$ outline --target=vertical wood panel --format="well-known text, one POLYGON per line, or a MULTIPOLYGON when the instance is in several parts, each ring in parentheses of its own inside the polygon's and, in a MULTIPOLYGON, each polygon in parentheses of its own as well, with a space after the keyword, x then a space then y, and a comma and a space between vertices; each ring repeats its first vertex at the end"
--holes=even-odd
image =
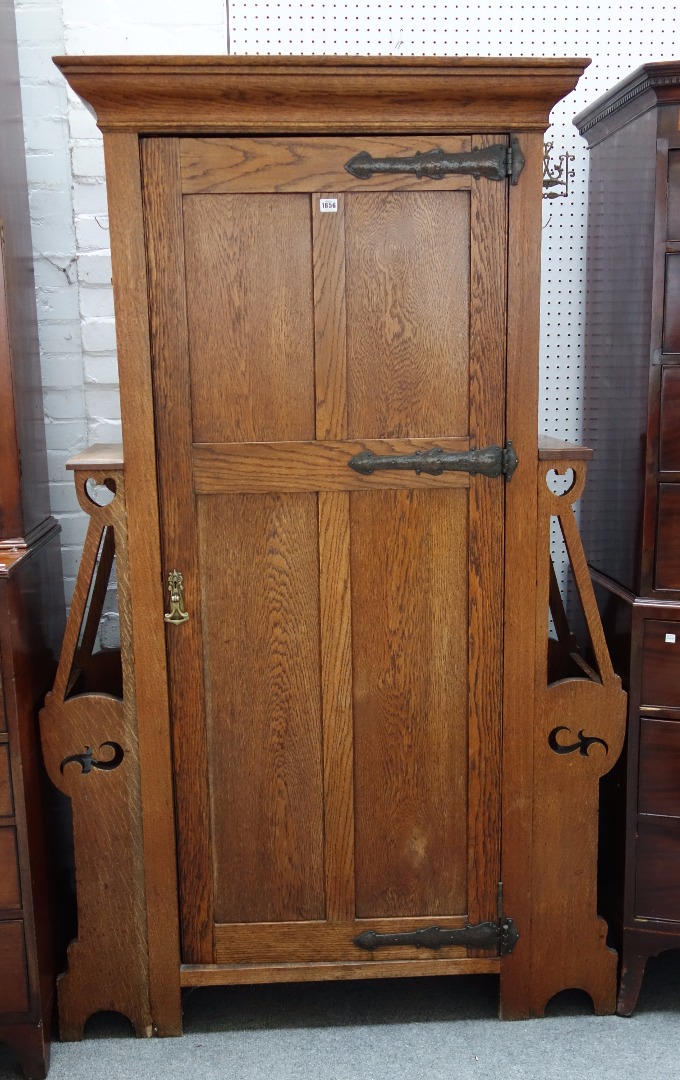
POLYGON ((663 327, 663 352, 668 353, 680 353, 680 254, 667 254, 665 264, 664 316, 663 327))
POLYGON ((183 574, 188 621, 180 625, 166 625, 170 704, 175 762, 175 800, 181 841, 178 847, 183 962, 208 963, 212 961, 212 887, 210 865, 210 824, 205 772, 208 750, 205 731, 199 572, 192 470, 191 380, 188 342, 178 140, 147 139, 142 142, 152 364, 156 404, 157 458, 161 508, 164 587, 170 571, 176 568, 183 574))
POLYGON ((208 727, 210 754, 207 766, 213 826, 214 905, 216 922, 265 922, 324 918, 323 849, 323 812, 319 646, 318 525, 316 496, 310 494, 213 496, 200 500, 198 517, 202 574, 208 727))
POLYGON ((513 953, 503 959, 501 970, 501 1014, 508 1019, 531 1016, 531 1004, 526 988, 531 985, 531 891, 534 752, 535 588, 537 577, 536 552, 537 508, 537 446, 539 307, 541 223, 541 192, 543 137, 540 133, 519 133, 518 137, 527 162, 518 185, 509 188, 508 231, 508 310, 506 432, 514 443, 520 464, 505 491, 505 578, 503 628, 504 684, 503 714, 502 811, 504 910, 514 918, 522 937, 513 953))
MULTIPOLYGON (((330 921, 350 921, 355 917, 354 884, 354 807, 349 496, 348 492, 319 492, 319 545, 325 820, 326 917, 330 921)), ((345 260, 345 207, 343 195, 326 195, 337 200, 337 212, 320 212, 320 193, 312 195, 315 324, 316 418, 317 439, 342 439, 347 437, 345 260)))
POLYGON ((680 150, 669 150, 668 156, 667 205, 667 239, 673 241, 680 241, 680 150))
POLYGON ((661 483, 658 487, 658 502, 655 573, 654 582, 655 588, 661 590, 680 590, 680 484, 661 483))
MULTIPOLYGON (((477 476, 471 478, 469 510, 470 519, 469 606, 469 685, 470 689, 469 744, 470 775, 468 796, 470 820, 469 877, 469 918, 473 923, 495 919, 500 855, 500 768, 503 666, 502 661, 502 590, 505 481, 477 476)), ((473 182, 471 194, 470 279, 470 441, 472 446, 502 445, 505 437, 505 406, 507 186, 480 180, 473 182)), ((483 147, 499 141, 499 136, 474 136, 473 145, 483 147)))
POLYGON ((17 845, 15 828, 4 827, 0 829, 0 868, 2 872, 0 876, 0 909, 17 908, 21 906, 21 896, 17 845))
POLYGON ((467 907, 467 496, 465 492, 387 492, 351 493, 355 743, 357 916, 377 917, 466 913, 467 907))
POLYGON ((121 410, 126 459, 125 467, 128 538, 129 543, 131 614, 135 663, 136 701, 139 745, 149 964, 148 975, 152 1017, 160 1035, 181 1033, 181 1008, 179 982, 179 931, 169 713, 163 615, 157 476, 153 465, 155 458, 154 413, 146 287, 147 282, 139 140, 136 134, 108 134, 104 139, 114 281, 117 349, 121 380, 121 410))
POLYGON ((0 816, 8 816, 12 815, 14 810, 10 770, 9 749, 9 745, 0 745, 0 816))
POLYGON ((468 293, 469 195, 462 192, 421 192, 367 193, 345 195, 347 231, 346 271, 347 279, 347 369, 349 436, 358 438, 452 436, 468 432, 468 293))
POLYGON ((346 336, 345 263, 345 225, 344 196, 313 194, 312 201, 314 279, 316 403, 316 439, 342 439, 347 437, 346 336), (337 212, 320 212, 320 198, 337 198, 337 212))
POLYGON ((309 196, 302 194, 222 195, 185 196, 184 207, 188 309, 191 357, 191 387, 194 442, 313 439, 314 435, 314 392, 311 234, 309 196))
POLYGON ((326 915, 329 921, 351 921, 354 917, 354 826, 351 610, 349 498, 348 492, 322 492, 319 496, 319 537, 321 648, 324 742, 326 890, 326 915))
POLYGON ((662 376, 659 452, 659 471, 680 471, 680 367, 663 367, 662 376))

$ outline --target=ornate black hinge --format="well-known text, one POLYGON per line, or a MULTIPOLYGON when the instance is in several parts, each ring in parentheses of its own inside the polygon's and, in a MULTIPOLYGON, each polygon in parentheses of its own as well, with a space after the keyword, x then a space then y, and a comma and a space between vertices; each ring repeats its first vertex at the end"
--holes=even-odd
POLYGON ((485 922, 454 929, 443 929, 437 925, 410 932, 396 933, 381 933, 374 931, 365 931, 354 939, 354 945, 368 951, 386 947, 402 946, 437 950, 449 946, 494 951, 501 955, 506 955, 512 952, 519 938, 519 933, 512 919, 504 916, 499 922, 485 922))
POLYGON ((402 173, 410 174, 419 179, 439 180, 450 174, 459 174, 499 181, 510 177, 511 184, 516 185, 525 163, 517 138, 511 137, 510 146, 496 144, 482 149, 460 152, 449 152, 439 148, 405 158, 393 157, 375 158, 367 151, 359 152, 346 163, 345 169, 359 179, 369 179, 375 175, 402 173))
POLYGON ((492 477, 503 475, 510 481, 519 461, 510 440, 503 448, 494 445, 483 449, 452 452, 436 447, 423 451, 418 451, 413 454, 377 455, 372 450, 366 450, 348 460, 348 466, 363 475, 369 475, 380 470, 392 470, 413 471, 418 475, 425 473, 432 475, 440 475, 445 471, 460 471, 492 477))

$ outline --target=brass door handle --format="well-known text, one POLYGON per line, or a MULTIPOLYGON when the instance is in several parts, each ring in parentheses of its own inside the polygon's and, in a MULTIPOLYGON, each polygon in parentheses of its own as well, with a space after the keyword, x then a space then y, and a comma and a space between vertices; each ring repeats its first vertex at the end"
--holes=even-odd
POLYGON ((164 614, 164 621, 177 625, 185 622, 189 619, 189 615, 185 609, 184 604, 184 598, 183 575, 175 569, 168 575, 168 590, 170 594, 170 610, 164 614))

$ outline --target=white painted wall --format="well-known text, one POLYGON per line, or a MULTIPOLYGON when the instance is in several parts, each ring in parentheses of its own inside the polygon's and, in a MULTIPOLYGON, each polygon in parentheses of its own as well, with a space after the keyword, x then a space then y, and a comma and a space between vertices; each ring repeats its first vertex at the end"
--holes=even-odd
POLYGON ((16 0, 36 276, 53 513, 61 520, 67 599, 71 594, 86 522, 77 507, 63 461, 89 441, 116 441, 120 433, 106 202, 101 139, 90 115, 66 86, 50 60, 52 54, 143 53, 225 53, 258 53, 341 53, 588 56, 594 59, 576 93, 556 108, 550 133, 558 149, 576 154, 572 197, 544 203, 541 430, 565 437, 578 437, 580 421, 587 175, 587 153, 570 120, 574 114, 643 62, 674 58, 678 41, 676 6, 663 0, 628 0, 614 8, 578 0, 553 6, 516 0, 488 0, 483 4, 456 4, 438 0, 409 5, 370 0, 292 0, 278 3, 236 0, 223 0, 16 0))
MULTIPOLYGON (((106 195, 101 137, 89 112, 69 89, 51 60, 52 55, 100 53, 218 53, 227 51, 226 0, 131 0, 15 0, 36 282, 52 511, 60 521, 66 598, 70 602, 88 521, 75 499, 73 479, 63 468, 68 457, 92 442, 120 442, 120 419, 106 195)), ((102 631, 103 644, 115 644, 118 635, 114 592, 110 591, 102 631)))

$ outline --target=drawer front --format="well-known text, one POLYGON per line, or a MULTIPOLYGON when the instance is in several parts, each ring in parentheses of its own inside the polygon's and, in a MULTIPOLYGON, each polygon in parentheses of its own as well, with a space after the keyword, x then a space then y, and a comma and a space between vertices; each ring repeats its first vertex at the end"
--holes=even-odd
POLYGON ((680 484, 660 483, 658 489, 658 505, 655 576, 655 588, 659 590, 680 590, 680 484))
POLYGON ((3 975, 0 979, 0 1014, 28 1013, 30 1002, 27 961, 23 922, 18 921, 0 923, 0 971, 3 975))
POLYGON ((0 910, 17 908, 21 907, 21 897, 16 834, 16 830, 12 827, 2 827, 0 831, 0 910))
POLYGON ((6 744, 0 744, 0 818, 13 815, 13 804, 9 758, 9 746, 6 744))
POLYGON ((639 813, 661 815, 680 818, 680 722, 649 719, 641 719, 640 731, 639 788, 639 813))
POLYGON ((680 922, 680 821, 663 819, 648 819, 639 821, 637 846, 636 869, 635 912, 636 917, 680 922))
POLYGON ((680 621, 645 620, 644 628, 641 685, 641 707, 652 706, 672 708, 680 708, 680 621))

